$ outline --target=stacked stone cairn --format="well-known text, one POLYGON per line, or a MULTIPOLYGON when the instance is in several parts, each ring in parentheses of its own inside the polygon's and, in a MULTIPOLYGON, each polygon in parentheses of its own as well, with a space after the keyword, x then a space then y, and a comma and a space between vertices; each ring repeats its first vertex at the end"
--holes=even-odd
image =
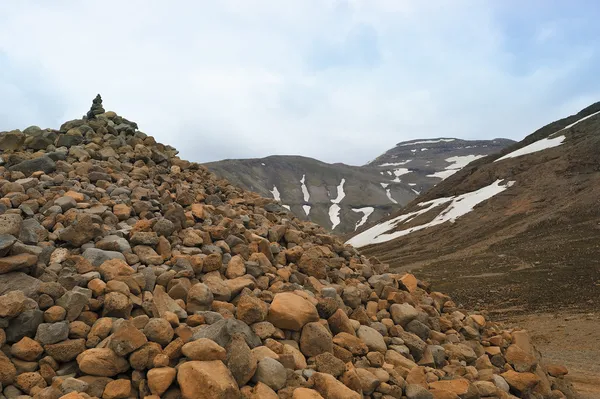
POLYGON ((157 398, 336 399, 439 399, 512 398, 559 399, 571 395, 564 366, 544 365, 524 330, 505 329, 481 315, 461 311, 450 298, 409 274, 389 272, 387 265, 366 257, 313 223, 300 221, 274 201, 240 189, 216 177, 200 165, 180 159, 175 149, 138 130, 136 124, 103 109, 99 95, 86 118, 68 121, 57 130, 36 127, 0 133, 0 398, 79 399, 157 398))

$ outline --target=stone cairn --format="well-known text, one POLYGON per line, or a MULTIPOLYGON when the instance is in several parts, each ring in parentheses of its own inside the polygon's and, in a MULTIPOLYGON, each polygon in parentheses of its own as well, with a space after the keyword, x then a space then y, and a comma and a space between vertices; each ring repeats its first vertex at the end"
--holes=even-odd
POLYGON ((138 130, 136 124, 103 109, 98 95, 87 118, 68 121, 57 130, 36 127, 0 133, 0 378, 1 398, 79 399, 84 398, 140 398, 353 399, 368 398, 389 399, 564 398, 572 393, 563 376, 568 372, 564 367, 542 363, 525 330, 505 329, 481 315, 461 311, 452 300, 411 275, 390 272, 387 265, 365 257, 317 225, 297 219, 274 201, 243 190, 215 177, 202 166, 177 158, 177 151, 138 130))
POLYGON ((102 106, 102 99, 100 94, 97 94, 97 95, 92 102, 92 105, 86 116, 88 120, 90 119, 94 119, 97 115, 104 114, 105 112, 104 108, 102 106))

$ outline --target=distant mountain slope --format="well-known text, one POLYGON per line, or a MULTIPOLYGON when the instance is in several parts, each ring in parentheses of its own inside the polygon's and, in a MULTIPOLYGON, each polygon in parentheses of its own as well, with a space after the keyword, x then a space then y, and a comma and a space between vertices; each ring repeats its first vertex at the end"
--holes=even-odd
POLYGON ((419 273, 454 293, 459 298, 476 307, 475 296, 487 305, 495 305, 510 310, 521 310, 525 307, 547 309, 557 306, 597 307, 600 296, 600 247, 598 240, 600 225, 600 103, 596 103, 576 114, 547 125, 496 155, 477 160, 440 183, 411 203, 402 211, 352 237, 348 242, 362 248, 363 253, 375 256, 395 267, 410 269, 421 268, 419 273))
POLYGON ((205 164, 211 171, 241 187, 278 200, 300 218, 310 220, 340 234, 351 233, 367 224, 388 216, 407 204, 423 192, 475 159, 500 150, 513 142, 505 139, 485 141, 469 141, 454 139, 443 139, 452 141, 439 141, 435 139, 427 139, 427 147, 418 144, 419 140, 399 144, 366 166, 351 166, 339 163, 331 164, 300 156, 272 156, 260 159, 225 160, 205 164))

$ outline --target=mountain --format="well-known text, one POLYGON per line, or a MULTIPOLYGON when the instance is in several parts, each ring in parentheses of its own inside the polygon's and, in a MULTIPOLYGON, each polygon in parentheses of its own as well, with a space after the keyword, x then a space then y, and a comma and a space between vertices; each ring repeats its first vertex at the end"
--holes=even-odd
POLYGON ((351 166, 340 163, 330 164, 310 158, 295 156, 272 156, 260 159, 248 159, 226 160, 204 164, 211 171, 241 187, 278 200, 301 219, 312 221, 338 234, 351 233, 365 225, 386 217, 400 209, 426 190, 457 171, 473 160, 499 151, 514 142, 504 139, 471 141, 448 138, 438 139, 416 140, 400 143, 365 166, 351 166))
POLYGON ((348 241, 366 254, 374 256, 400 270, 419 270, 418 274, 436 283, 470 306, 485 304, 498 311, 551 310, 557 307, 598 308, 600 293, 600 246, 597 239, 600 228, 600 103, 595 103, 576 114, 549 124, 495 155, 475 161, 426 192, 393 216, 360 232, 348 241))
POLYGON ((273 201, 219 179, 202 166, 179 158, 176 150, 139 131, 135 123, 104 109, 99 95, 85 118, 68 121, 57 130, 35 127, 1 133, 0 206, 0 381, 4 397, 80 399, 107 398, 209 399, 214 398, 350 398, 563 398, 571 394, 564 367, 544 364, 526 331, 502 326, 483 315, 458 308, 451 298, 408 273, 390 273, 386 264, 373 262, 320 227, 296 218, 273 201))

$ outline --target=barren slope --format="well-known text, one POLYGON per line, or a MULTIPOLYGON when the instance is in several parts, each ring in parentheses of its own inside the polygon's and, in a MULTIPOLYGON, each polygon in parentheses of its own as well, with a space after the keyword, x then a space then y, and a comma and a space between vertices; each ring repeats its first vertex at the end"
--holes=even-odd
MULTIPOLYGON (((528 145, 548 148, 524 155, 497 160, 501 156, 489 157, 474 162, 411 203, 400 215, 423 210, 427 201, 454 198, 410 220, 402 220, 393 226, 388 236, 379 234, 377 240, 381 241, 396 235, 404 234, 394 239, 362 247, 363 252, 404 270, 421 268, 418 274, 454 296, 467 306, 476 307, 484 304, 497 310, 508 309, 516 311, 543 310, 563 306, 585 309, 597 307, 600 290, 600 246, 597 239, 600 226, 600 114, 582 119, 600 110, 598 102, 575 115, 544 127, 500 155, 505 155, 528 145), (495 182, 506 189, 476 204, 471 212, 436 225, 432 221, 443 219, 446 211, 456 212, 467 201, 456 201, 464 196, 469 201, 482 188, 491 186, 495 182), (433 226, 417 230, 429 223, 433 226)), ((350 241, 360 245, 374 241, 368 230, 350 241)))

